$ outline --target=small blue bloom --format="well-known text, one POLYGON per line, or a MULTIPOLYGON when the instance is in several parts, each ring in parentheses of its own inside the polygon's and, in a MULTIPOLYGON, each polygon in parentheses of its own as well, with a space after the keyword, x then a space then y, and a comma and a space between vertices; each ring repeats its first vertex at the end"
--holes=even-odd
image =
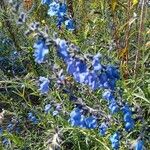
POLYGON ((100 60, 99 59, 100 55, 98 54, 93 57, 92 65, 94 69, 94 71, 101 71, 102 67, 101 63, 100 65, 100 60))
POLYGON ((3 133, 3 130, 0 126, 0 137, 3 133))
POLYGON ((87 75, 88 75, 88 72, 84 72, 82 73, 75 73, 73 74, 75 81, 80 83, 84 83, 87 75))
POLYGON ((57 17, 64 16, 67 10, 67 7, 65 3, 60 3, 60 5, 58 13, 59 16, 57 17))
POLYGON ((39 65, 40 64, 44 62, 45 55, 48 54, 48 50, 49 52, 48 48, 49 47, 45 45, 45 41, 43 40, 39 40, 35 42, 37 43, 34 44, 35 52, 34 51, 35 63, 36 61, 39 65))
POLYGON ((134 124, 133 120, 129 122, 126 122, 125 125, 125 129, 128 133, 130 131, 134 128, 134 124))
POLYGON ((122 109, 124 115, 123 120, 124 118, 125 125, 125 129, 127 132, 131 131, 134 127, 134 121, 132 117, 132 111, 131 111, 129 106, 126 104, 125 103, 125 107, 124 105, 122 109))
POLYGON ((143 150, 144 148, 144 142, 142 140, 138 140, 135 145, 135 150, 143 150))
POLYGON ((133 120, 131 114, 127 112, 127 113, 124 114, 124 122, 129 122, 133 120))
POLYGON ((52 107, 51 104, 46 104, 48 105, 45 105, 44 111, 46 112, 44 113, 49 113, 52 107))
POLYGON ((118 150, 120 145, 119 143, 120 141, 120 136, 118 132, 115 132, 110 138, 112 148, 115 150, 118 150))
POLYGON ((99 131, 100 135, 104 136, 106 132, 108 127, 104 121, 99 127, 99 131))
POLYGON ((54 1, 55 2, 52 2, 49 6, 48 14, 51 16, 57 16, 59 11, 60 5, 59 3, 54 1))
POLYGON ((52 112, 54 113, 51 115, 55 116, 59 114, 60 113, 56 110, 52 112))
POLYGON ((42 0, 41 3, 41 4, 45 4, 49 5, 51 2, 51 0, 42 0))
POLYGON ((76 30, 75 29, 75 25, 73 19, 69 19, 65 21, 66 29, 70 31, 76 30))
POLYGON ((62 40, 58 38, 55 40, 57 47, 58 56, 65 60, 67 60, 69 57, 68 48, 69 48, 67 44, 67 41, 66 40, 62 40))
POLYGON ((91 116, 86 118, 85 119, 85 127, 89 129, 93 129, 97 127, 97 121, 95 117, 91 116))
POLYGON ((33 124, 37 124, 38 122, 38 118, 37 120, 36 115, 35 117, 31 111, 29 114, 28 112, 28 118, 33 124))
POLYGON ((61 111, 62 109, 62 105, 61 104, 57 104, 55 109, 58 111, 61 111))
POLYGON ((39 82, 40 80, 40 86, 39 91, 40 89, 41 94, 48 93, 49 89, 49 83, 50 83, 49 79, 48 79, 44 77, 40 77, 39 82))
POLYGON ((109 108, 112 114, 113 114, 119 111, 119 107, 115 101, 114 101, 110 103, 109 108))
POLYGON ((70 117, 69 122, 70 122, 72 126, 81 127, 85 127, 85 118, 82 114, 82 110, 81 110, 78 108, 74 109, 70 114, 70 117))
POLYGON ((102 95, 103 98, 109 102, 116 100, 115 99, 113 94, 110 90, 106 90, 102 95))
POLYGON ((11 132, 14 128, 14 126, 11 122, 7 127, 8 132, 11 132))
POLYGON ((124 114, 128 113, 132 114, 132 113, 128 104, 124 104, 126 105, 122 107, 122 111, 124 114))
POLYGON ((7 138, 3 138, 2 141, 3 144, 6 145, 10 144, 10 142, 7 138))
POLYGON ((65 20, 64 17, 65 16, 60 16, 58 17, 57 18, 57 24, 56 24, 59 29, 60 29, 65 20))
POLYGON ((107 66, 106 71, 107 76, 112 79, 119 79, 120 77, 120 75, 118 69, 114 66, 107 66))

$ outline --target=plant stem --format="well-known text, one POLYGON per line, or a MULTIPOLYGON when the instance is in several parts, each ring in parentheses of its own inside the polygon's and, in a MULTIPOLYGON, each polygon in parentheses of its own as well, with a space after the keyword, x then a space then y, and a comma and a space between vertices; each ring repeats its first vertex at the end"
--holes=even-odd
POLYGON ((134 75, 135 75, 137 71, 138 63, 140 59, 141 49, 140 51, 142 44, 143 35, 144 29, 145 15, 146 5, 145 7, 147 0, 140 0, 142 1, 141 6, 141 11, 140 18, 139 29, 137 43, 137 49, 136 54, 135 58, 136 56, 135 60, 134 71, 134 75))

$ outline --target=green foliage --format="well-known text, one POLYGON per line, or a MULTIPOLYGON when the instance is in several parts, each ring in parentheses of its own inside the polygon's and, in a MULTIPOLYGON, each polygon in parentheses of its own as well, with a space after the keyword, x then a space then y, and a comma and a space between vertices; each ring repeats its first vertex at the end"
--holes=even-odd
MULTIPOLYGON (((41 25, 48 26, 49 31, 48 35, 52 35, 54 31, 60 36, 79 46, 83 53, 89 53, 94 54, 99 52, 112 63, 119 64, 122 76, 122 80, 117 83, 124 89, 123 98, 127 100, 130 104, 141 108, 141 114, 145 121, 144 125, 149 127, 150 121, 149 114, 150 116, 150 68, 145 66, 145 63, 150 63, 149 58, 150 56, 148 43, 150 35, 149 34, 150 27, 148 18, 150 13, 149 6, 143 9, 145 16, 141 18, 142 11, 140 6, 138 6, 138 0, 119 1, 115 0, 108 1, 104 0, 92 0, 88 1, 82 0, 73 0, 74 18, 76 22, 77 29, 75 33, 69 33, 64 27, 59 31, 55 25, 55 18, 50 18, 47 14, 47 6, 41 6, 40 1, 36 2, 34 9, 28 14, 29 16, 27 23, 23 26, 16 25, 17 15, 12 12, 11 8, 0 10, 0 57, 8 57, 14 50, 21 53, 21 57, 19 61, 26 68, 27 72, 25 75, 15 76, 11 76, 8 68, 5 72, 1 66, 0 68, 0 106, 6 110, 6 116, 2 125, 6 128, 5 122, 8 122, 10 116, 16 116, 21 119, 21 125, 24 131, 18 135, 7 133, 3 135, 12 141, 12 148, 3 148, 12 150, 40 150, 49 149, 50 150, 52 138, 54 137, 56 128, 60 128, 61 132, 61 142, 60 146, 62 150, 110 150, 110 144, 108 140, 110 135, 118 126, 114 124, 114 128, 109 130, 106 137, 100 137, 97 131, 77 128, 72 128, 63 115, 55 118, 51 115, 45 115, 43 112, 44 105, 54 99, 59 103, 63 102, 63 109, 69 112, 73 109, 73 104, 69 101, 67 95, 58 90, 51 90, 47 97, 39 95, 36 82, 35 81, 39 75, 52 76, 52 73, 46 65, 38 66, 34 63, 33 56, 33 34, 28 37, 23 34, 28 28, 28 24, 34 21, 39 21, 41 25), (27 113, 31 110, 36 113, 39 118, 43 120, 38 126, 31 125, 25 118, 27 113), (3 44, 3 40, 8 38, 13 42, 11 43, 3 44), (138 61, 135 65, 136 53, 140 49, 138 61), (141 32, 138 27, 142 25, 141 32), (137 16, 133 16, 135 12, 137 16)), ((90 91, 87 90, 86 93, 74 93, 78 96, 84 99, 89 106, 94 106, 98 104, 107 112, 106 103, 104 103, 99 95, 102 91, 98 91, 94 94, 90 91)), ((62 62, 57 59, 54 47, 50 48, 51 55, 49 59, 63 66, 62 62)), ((135 137, 135 132, 139 133, 140 123, 136 125, 136 130, 130 134, 127 134, 126 137, 133 141, 135 137)), ((150 149, 149 141, 146 139, 150 137, 145 137, 145 145, 146 149, 150 149)), ((121 149, 124 150, 128 149, 126 143, 121 143, 121 149)), ((1 142, 0 144, 0 149, 3 149, 1 142)))

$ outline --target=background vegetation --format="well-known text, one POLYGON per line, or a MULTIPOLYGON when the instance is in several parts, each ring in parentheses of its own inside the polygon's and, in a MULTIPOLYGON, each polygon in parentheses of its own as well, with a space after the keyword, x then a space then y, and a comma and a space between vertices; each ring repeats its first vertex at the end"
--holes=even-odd
MULTIPOLYGON (((54 72, 50 69, 50 64, 37 65, 34 61, 33 54, 34 52, 33 45, 35 41, 34 34, 27 36, 23 33, 28 30, 30 23, 38 21, 43 29, 46 27, 48 28, 48 35, 51 36, 57 33, 57 36, 70 42, 80 47, 82 53, 96 54, 98 52, 102 54, 104 63, 114 64, 119 67, 121 74, 121 79, 117 83, 123 90, 123 97, 138 113, 137 115, 143 118, 143 122, 137 121, 134 131, 123 136, 120 149, 125 150, 131 148, 131 146, 140 135, 144 133, 143 137, 145 149, 150 149, 149 141, 150 135, 150 58, 150 2, 146 0, 71 0, 67 0, 68 8, 68 13, 74 18, 76 26, 76 30, 72 32, 67 31, 64 26, 59 30, 56 26, 56 17, 50 17, 47 13, 48 8, 47 5, 41 5, 41 0, 33 1, 31 8, 28 10, 24 5, 24 1, 16 1, 19 5, 17 12, 14 8, 15 0, 11 4, 6 1, 1 0, 0 5, 0 107, 1 111, 0 118, 0 127, 5 128, 4 135, 10 143, 6 145, 2 142, 2 136, 0 142, 0 149, 21 150, 32 150, 55 149, 59 148, 63 150, 107 150, 111 149, 111 145, 108 140, 110 135, 114 132, 116 125, 112 126, 105 137, 101 137, 97 130, 90 130, 72 127, 68 122, 68 117, 62 113, 56 117, 44 113, 44 106, 52 101, 56 103, 61 103, 65 112, 69 114, 75 105, 69 100, 69 96, 53 86, 47 95, 40 95, 38 89, 38 80, 39 76, 46 76, 53 77, 54 72), (17 122, 15 126, 19 126, 19 131, 14 133, 9 133, 6 129, 12 118, 17 122), (30 123, 27 117, 28 112, 34 112, 40 121, 37 125, 30 123), (18 25, 17 23, 19 16, 22 11, 26 13, 27 19, 23 25, 18 25)), ((102 99, 100 90, 94 92, 87 88, 85 89, 80 85, 74 82, 72 78, 68 76, 69 84, 65 86, 71 86, 73 94, 83 99, 86 104, 91 107, 96 107, 96 105, 101 105, 104 111, 108 111, 105 104, 102 99)), ((51 46, 48 58, 48 62, 59 64, 60 68, 65 68, 64 64, 56 55, 55 46, 51 46)))

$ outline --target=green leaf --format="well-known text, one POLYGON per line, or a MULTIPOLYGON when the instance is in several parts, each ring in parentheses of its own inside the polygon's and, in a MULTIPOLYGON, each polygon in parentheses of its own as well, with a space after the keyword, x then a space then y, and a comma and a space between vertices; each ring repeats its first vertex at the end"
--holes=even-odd
POLYGON ((9 133, 5 132, 3 135, 12 141, 13 141, 14 144, 20 147, 23 147, 24 143, 22 139, 16 135, 9 133))

